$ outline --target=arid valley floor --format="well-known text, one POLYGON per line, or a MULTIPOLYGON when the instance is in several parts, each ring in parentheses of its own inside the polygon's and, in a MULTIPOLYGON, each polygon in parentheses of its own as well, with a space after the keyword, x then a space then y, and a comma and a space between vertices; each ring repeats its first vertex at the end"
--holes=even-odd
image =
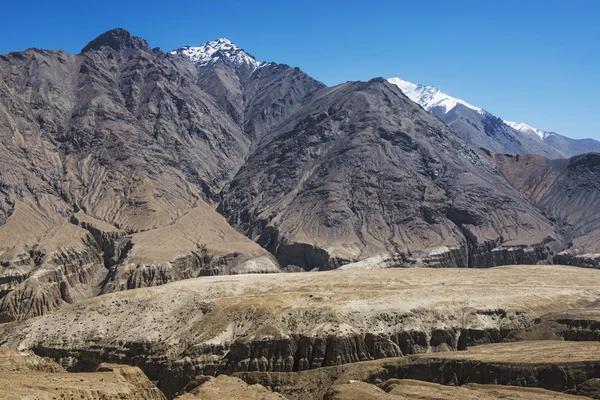
POLYGON ((227 398, 354 399, 570 398, 574 395, 600 397, 600 270, 561 266, 519 265, 484 269, 397 269, 337 270, 331 272, 203 277, 153 287, 108 294, 68 306, 41 317, 0 325, 3 351, 0 362, 2 398, 17 399, 23 393, 34 393, 40 399, 66 398, 97 399, 227 398))

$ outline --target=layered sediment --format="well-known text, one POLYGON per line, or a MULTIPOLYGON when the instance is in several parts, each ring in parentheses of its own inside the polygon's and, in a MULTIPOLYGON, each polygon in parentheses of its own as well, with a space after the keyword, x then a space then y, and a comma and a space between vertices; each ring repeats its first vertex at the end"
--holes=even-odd
POLYGON ((102 361, 139 366, 169 397, 178 392, 197 376, 248 371, 283 372, 302 371, 383 358, 466 349, 475 345, 514 340, 522 332, 534 326, 544 314, 595 305, 600 292, 596 284, 598 270, 553 266, 513 266, 488 269, 418 269, 340 270, 318 273, 222 276, 191 279, 159 286, 108 294, 58 310, 50 315, 1 327, 6 346, 17 346, 57 360, 70 371, 94 370, 102 361))

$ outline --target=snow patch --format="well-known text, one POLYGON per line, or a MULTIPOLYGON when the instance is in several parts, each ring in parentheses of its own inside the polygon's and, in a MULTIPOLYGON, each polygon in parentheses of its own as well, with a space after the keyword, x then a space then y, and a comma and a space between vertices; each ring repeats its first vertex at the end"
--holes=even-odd
POLYGON ((208 42, 200 46, 195 47, 191 46, 185 46, 168 53, 174 55, 181 54, 187 57, 193 62, 201 66, 208 65, 216 62, 220 59, 225 58, 238 67, 245 65, 253 71, 265 64, 257 60, 251 55, 243 50, 226 38, 221 38, 214 41, 208 42))
POLYGON ((389 78, 388 82, 393 84, 399 87, 405 95, 415 102, 419 104, 428 111, 438 107, 444 109, 444 112, 447 113, 459 104, 483 114, 484 110, 459 99, 450 96, 436 88, 431 86, 426 86, 406 81, 399 78, 389 78))
MULTIPOLYGON (((470 104, 460 99, 452 97, 432 86, 428 86, 417 84, 397 78, 389 78, 388 82, 397 86, 402 90, 405 95, 428 111, 430 111, 435 108, 442 108, 446 114, 459 104, 476 111, 480 114, 488 114, 485 110, 470 104)), ((503 122, 519 132, 539 137, 542 141, 553 133, 538 129, 524 123, 504 120, 503 122)))
POLYGON ((550 133, 530 126, 524 123, 520 122, 507 121, 505 120, 504 122, 511 127, 516 130, 520 132, 532 135, 537 135, 542 140, 546 138, 550 133))

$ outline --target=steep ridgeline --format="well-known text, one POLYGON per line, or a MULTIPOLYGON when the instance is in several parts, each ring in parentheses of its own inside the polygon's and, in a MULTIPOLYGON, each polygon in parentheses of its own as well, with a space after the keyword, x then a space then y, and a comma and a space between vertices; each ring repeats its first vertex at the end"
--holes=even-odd
POLYGON ((284 64, 261 62, 228 40, 223 38, 196 47, 186 46, 168 53, 175 58, 189 59, 195 64, 199 72, 197 84, 203 91, 212 95, 221 109, 240 125, 245 135, 252 140, 259 138, 298 109, 307 95, 326 86, 307 75, 297 68, 291 68, 284 64))
POLYGON ((411 266, 484 267, 513 263, 532 263, 549 258, 557 238, 550 223, 506 182, 489 161, 475 152, 436 118, 411 101, 395 86, 382 79, 375 79, 368 82, 352 82, 316 92, 306 105, 262 139, 224 193, 220 210, 237 229, 255 240, 275 255, 282 266, 307 270, 335 268, 345 264, 344 268, 376 266, 411 266))
POLYGON ((600 151, 600 142, 592 139, 572 139, 553 132, 547 132, 532 127, 527 124, 503 120, 483 109, 448 95, 434 87, 417 84, 397 78, 391 78, 387 81, 398 86, 411 99, 442 120, 463 139, 474 146, 484 148, 496 153, 519 154, 537 154, 551 158, 564 158, 588 152, 600 151))
POLYGON ((294 68, 276 64, 261 64, 260 71, 215 54, 214 63, 196 65, 190 57, 166 54, 120 28, 108 32, 89 43, 79 55, 35 49, 0 56, 0 261, 0 322, 42 314, 61 305, 109 291, 156 285, 175 280, 223 273, 278 272, 276 261, 268 252, 230 227, 212 205, 247 157, 254 139, 297 107, 305 93, 324 86, 294 68), (229 108, 220 92, 235 93, 229 108))
POLYGON ((515 156, 492 154, 492 158, 506 178, 512 185, 535 204, 550 218, 556 220, 561 228, 561 232, 569 243, 569 248, 555 256, 555 263, 600 268, 600 205, 600 153, 589 153, 568 159, 556 160, 549 160, 536 155, 515 156))

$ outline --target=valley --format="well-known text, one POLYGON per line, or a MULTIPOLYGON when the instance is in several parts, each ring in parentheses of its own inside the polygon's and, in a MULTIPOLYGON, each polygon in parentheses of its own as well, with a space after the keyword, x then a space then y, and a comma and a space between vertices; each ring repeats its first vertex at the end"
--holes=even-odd
MULTIPOLYGON (((50 357, 72 373, 95 371, 105 362, 139 367, 168 398, 172 398, 200 377, 227 374, 273 389, 287 396, 296 389, 275 386, 271 379, 315 379, 326 371, 355 371, 350 379, 374 383, 372 378, 361 378, 365 372, 361 362, 394 358, 389 367, 374 362, 373 369, 392 368, 382 380, 404 378, 447 384, 455 379, 437 375, 436 359, 442 358, 451 377, 460 370, 472 377, 458 376, 456 384, 471 383, 531 386, 564 392, 599 376, 600 361, 597 357, 600 289, 596 286, 599 270, 557 266, 508 266, 489 269, 398 269, 340 270, 331 272, 209 277, 186 280, 155 287, 108 294, 69 306, 43 317, 0 325, 3 347, 33 351, 39 356, 50 357), (511 362, 525 365, 550 363, 547 354, 555 354, 554 364, 569 369, 571 364, 583 363, 591 368, 556 387, 556 378, 532 380, 538 370, 523 366, 523 380, 514 381, 511 362), (477 359, 477 368, 506 363, 505 372, 500 367, 493 380, 489 372, 468 372, 463 364, 477 359)), ((311 389, 326 391, 326 386, 311 389)))

